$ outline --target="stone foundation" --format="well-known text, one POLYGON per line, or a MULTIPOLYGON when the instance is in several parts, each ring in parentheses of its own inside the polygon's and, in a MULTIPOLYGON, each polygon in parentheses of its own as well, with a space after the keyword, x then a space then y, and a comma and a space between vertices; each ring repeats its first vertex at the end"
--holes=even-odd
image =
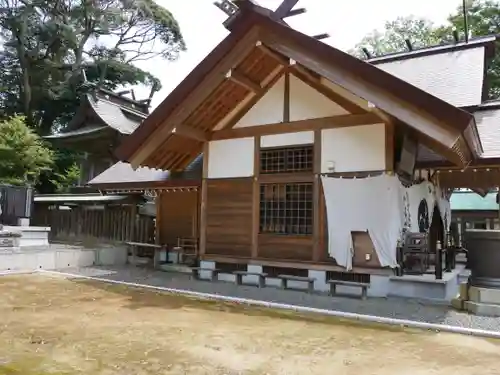
MULTIPOLYGON (((389 296, 430 300, 438 302, 448 302, 457 294, 459 286, 459 276, 465 266, 461 266, 452 272, 445 273, 443 280, 435 280, 434 275, 426 275, 418 276, 410 275, 399 277, 384 275, 371 275, 370 280, 370 287, 368 290, 368 297, 389 297, 389 296)), ((308 270, 308 277, 315 278, 314 287, 315 292, 325 293, 329 291, 329 284, 327 284, 326 271, 316 270, 308 270)), ((341 295, 348 295, 359 296, 360 288, 340 285, 337 288, 337 293, 341 295)), ((289 281, 288 287, 299 290, 307 290, 307 283, 302 281, 289 281)), ((218 281, 235 282, 235 276, 230 273, 218 273, 218 281)), ((253 275, 243 276, 243 283, 248 284, 257 284, 259 278, 253 275)), ((278 287, 280 284, 280 280, 275 278, 266 277, 266 286, 278 287)), ((212 269, 216 268, 216 263, 212 261, 200 261, 200 267, 208 269, 212 269)), ((260 273, 262 270, 262 266, 249 264, 246 271, 260 273)), ((212 273, 208 271, 200 271, 200 279, 209 279, 212 273)))

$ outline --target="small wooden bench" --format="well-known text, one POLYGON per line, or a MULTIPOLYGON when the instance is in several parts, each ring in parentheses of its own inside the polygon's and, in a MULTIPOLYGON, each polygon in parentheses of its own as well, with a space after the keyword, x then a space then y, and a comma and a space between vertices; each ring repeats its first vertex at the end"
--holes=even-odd
MULTIPOLYGON (((132 262, 133 262, 135 266, 137 262, 137 248, 139 247, 148 248, 152 248, 154 251, 153 262, 153 266, 155 269, 158 268, 160 255, 160 251, 167 250, 167 247, 163 245, 147 243, 131 242, 124 242, 127 246, 131 247, 132 253, 132 262)), ((167 261, 168 259, 168 250, 167 252, 167 261)))
POLYGON ((277 278, 281 280, 281 288, 283 289, 287 289, 288 287, 288 281, 296 281, 307 282, 308 286, 307 290, 310 293, 314 291, 314 284, 315 278, 299 276, 289 275, 278 275, 277 278))
POLYGON ((338 280, 328 280, 327 283, 330 284, 330 295, 333 295, 332 296, 336 294, 336 289, 337 285, 347 286, 352 287, 357 287, 361 288, 361 299, 364 299, 363 300, 367 298, 367 290, 370 286, 370 284, 368 283, 355 282, 338 280))
POLYGON ((250 276, 250 275, 254 276, 258 276, 258 287, 261 288, 265 287, 265 279, 267 275, 266 273, 255 272, 243 271, 234 271, 232 272, 235 276, 235 281, 237 285, 242 285, 243 283, 243 276, 250 276))
POLYGON ((199 274, 201 271, 205 271, 210 272, 210 279, 212 282, 218 280, 218 275, 221 271, 219 269, 215 269, 200 267, 191 267, 192 275, 194 279, 198 280, 200 279, 199 274))

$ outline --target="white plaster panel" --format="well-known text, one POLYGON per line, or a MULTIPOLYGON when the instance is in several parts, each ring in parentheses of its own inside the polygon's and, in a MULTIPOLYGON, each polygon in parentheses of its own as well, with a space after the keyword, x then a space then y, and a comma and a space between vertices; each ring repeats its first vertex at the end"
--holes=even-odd
POLYGON ((253 175, 254 169, 254 137, 233 139, 226 140, 212 141, 209 144, 208 171, 208 178, 226 178, 249 177, 253 175))
POLYGON ((348 112, 325 96, 301 80, 290 74, 290 121, 294 121, 325 117, 337 115, 347 114, 348 112))
POLYGON ((366 125, 322 130, 322 138, 321 173, 329 173, 333 172, 329 168, 333 162, 334 172, 347 172, 381 170, 385 170, 385 124, 374 124, 372 125, 366 125))
POLYGON ((284 95, 284 76, 281 79, 277 81, 261 99, 238 121, 234 127, 237 128, 262 125, 274 123, 279 123, 283 121, 284 95))
POLYGON ((279 147, 292 145, 313 144, 314 142, 314 131, 303 131, 305 132, 288 133, 272 135, 262 136, 261 139, 261 147, 279 147))

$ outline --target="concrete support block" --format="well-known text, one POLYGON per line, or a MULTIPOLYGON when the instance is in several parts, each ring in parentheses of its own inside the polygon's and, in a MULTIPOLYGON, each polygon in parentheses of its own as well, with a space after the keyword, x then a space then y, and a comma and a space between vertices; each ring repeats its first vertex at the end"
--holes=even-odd
POLYGON ((464 310, 464 300, 463 300, 460 298, 455 298, 451 300, 451 306, 457 310, 462 311, 464 310))
POLYGON ((464 304, 465 309, 470 313, 482 316, 500 317, 500 305, 489 304, 473 302, 474 301, 465 301, 464 304))
POLYGON ((495 304, 500 305, 500 290, 496 289, 490 289, 471 286, 468 292, 468 300, 478 303, 491 304, 495 304))
POLYGON ((308 273, 308 277, 313 278, 315 279, 314 284, 314 290, 317 291, 324 292, 328 292, 329 288, 329 286, 326 282, 326 271, 313 270, 309 270, 308 273))
POLYGON ((459 298, 462 300, 469 300, 469 295, 468 290, 469 292, 469 286, 467 282, 462 282, 459 287, 459 298))

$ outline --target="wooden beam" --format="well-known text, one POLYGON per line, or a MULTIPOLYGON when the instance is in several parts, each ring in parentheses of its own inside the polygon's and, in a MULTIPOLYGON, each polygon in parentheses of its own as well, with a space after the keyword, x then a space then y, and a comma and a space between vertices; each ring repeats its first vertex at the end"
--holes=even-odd
POLYGON ((262 88, 260 84, 254 81, 243 74, 233 69, 229 71, 228 75, 228 79, 253 92, 256 93, 261 92, 262 88))
POLYGON ((283 118, 283 122, 285 123, 290 121, 290 75, 288 71, 285 73, 284 80, 284 90, 283 94, 284 94, 283 118))
POLYGON ((191 139, 203 142, 208 141, 209 139, 210 134, 202 130, 193 128, 193 127, 184 124, 174 129, 173 133, 180 136, 191 139))
POLYGON ((129 161, 133 167, 137 167, 143 163, 151 153, 160 147, 165 140, 171 133, 172 129, 181 125, 189 115, 201 105, 213 92, 214 88, 225 80, 227 71, 242 61, 254 48, 259 35, 258 27, 253 27, 241 40, 214 68, 199 84, 197 88, 190 92, 182 102, 182 104, 176 107, 169 115, 164 118, 162 123, 152 132, 141 146, 132 156, 129 161))
POLYGON ((275 60, 276 61, 281 65, 284 66, 288 66, 290 63, 290 59, 287 58, 273 51, 267 47, 260 41, 259 40, 256 44, 256 48, 257 47, 264 53, 275 60))
POLYGON ((315 130, 314 135, 314 149, 313 170, 314 174, 313 191, 313 246, 312 261, 317 262, 321 259, 321 227, 322 223, 321 218, 321 201, 320 203, 321 195, 321 183, 320 179, 321 173, 321 145, 322 143, 321 130, 315 130))
POLYGON ((278 7, 273 13, 272 18, 276 20, 281 20, 287 16, 287 15, 298 2, 298 0, 283 0, 281 4, 278 7))
POLYGON ((306 13, 307 10, 304 8, 296 8, 298 9, 293 9, 287 13, 287 14, 284 18, 292 17, 298 15, 306 13))
POLYGON ((337 128, 380 123, 381 121, 376 115, 369 113, 364 114, 349 115, 343 115, 296 121, 279 123, 222 130, 218 131, 212 133, 211 140, 217 140, 237 138, 251 137, 259 135, 269 135, 307 131, 313 131, 323 129, 337 128))
POLYGON ((227 120, 221 130, 229 129, 233 127, 270 89, 283 75, 285 69, 281 66, 278 66, 270 75, 267 79, 263 81, 263 89, 259 93, 252 96, 249 100, 245 100, 245 104, 243 106, 239 106, 238 112, 235 112, 230 119, 227 120))
POLYGON ((280 35, 262 31, 259 38, 270 48, 302 64, 307 68, 364 99, 375 104, 378 108, 394 116, 422 134, 434 139, 436 143, 450 149, 457 141, 460 131, 422 111, 422 109, 415 106, 410 103, 401 101, 396 92, 390 92, 381 87, 360 78, 352 71, 340 67, 326 57, 317 52, 311 55, 311 51, 305 46, 290 42, 280 35))
POLYGON ((204 144, 203 154, 203 158, 202 181, 200 195, 200 205, 199 238, 199 255, 202 256, 205 254, 206 248, 206 238, 207 216, 208 181, 208 170, 209 148, 209 141, 204 144))
POLYGON ((252 241, 251 258, 258 258, 258 242, 259 226, 260 195, 260 186, 259 182, 260 166, 260 145, 261 137, 257 135, 254 139, 254 173, 252 191, 252 241))
POLYGON ((330 89, 321 83, 321 77, 316 77, 312 74, 306 69, 299 65, 295 63, 290 67, 290 71, 298 78, 334 102, 347 111, 353 114, 360 114, 367 113, 366 110, 350 100, 339 94, 330 89))

